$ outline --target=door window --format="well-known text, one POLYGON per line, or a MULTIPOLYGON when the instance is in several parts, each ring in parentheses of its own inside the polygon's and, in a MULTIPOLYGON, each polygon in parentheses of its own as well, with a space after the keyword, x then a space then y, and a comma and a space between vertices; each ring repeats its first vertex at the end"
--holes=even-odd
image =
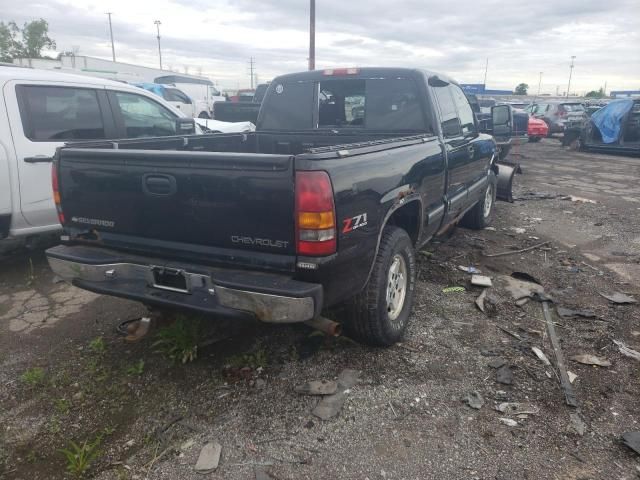
POLYGON ((427 131, 418 92, 414 81, 410 79, 394 78, 390 79, 373 79, 367 80, 367 104, 366 125, 368 129, 383 130, 408 130, 427 131))
POLYGON ((460 136, 462 132, 460 122, 453 98, 447 85, 442 87, 434 87, 433 89, 441 112, 442 120, 441 127, 442 125, 443 134, 445 138, 460 136))
POLYGON ((164 99, 168 101, 178 102, 186 104, 191 104, 192 102, 190 98, 178 89, 166 88, 164 91, 164 99))
POLYGON ((156 102, 146 97, 136 94, 120 92, 114 92, 121 111, 127 138, 134 138, 156 136, 167 136, 176 134, 176 116, 167 109, 156 102))
POLYGON ((22 85, 17 87, 17 94, 20 104, 21 118, 26 137, 34 141, 57 141, 72 140, 105 139, 105 132, 102 114, 98 100, 96 91, 92 89, 67 87, 22 85))
POLYGON ((467 135, 475 132, 476 128, 475 127, 474 114, 469 102, 461 89, 457 85, 450 84, 448 88, 450 89, 457 109, 462 130, 463 135, 467 135))

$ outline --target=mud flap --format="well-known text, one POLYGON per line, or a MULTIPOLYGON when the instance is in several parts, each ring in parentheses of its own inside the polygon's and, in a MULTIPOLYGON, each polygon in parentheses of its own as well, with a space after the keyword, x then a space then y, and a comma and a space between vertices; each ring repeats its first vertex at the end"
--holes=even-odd
POLYGON ((514 176, 519 169, 519 164, 513 164, 495 163, 496 167, 498 168, 497 181, 497 189, 496 196, 498 200, 506 201, 512 203, 513 201, 512 189, 514 176))

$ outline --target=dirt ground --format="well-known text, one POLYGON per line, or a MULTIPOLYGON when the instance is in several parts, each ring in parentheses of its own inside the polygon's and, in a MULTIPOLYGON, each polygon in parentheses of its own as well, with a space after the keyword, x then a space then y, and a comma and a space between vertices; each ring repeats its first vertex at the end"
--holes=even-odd
POLYGON ((153 334, 136 344, 126 344, 114 329, 122 321, 145 313, 139 304, 84 292, 57 281, 48 268, 42 251, 24 252, 0 258, 0 479, 66 479, 64 449, 74 442, 100 443, 86 477, 102 479, 415 479, 639 479, 640 457, 620 442, 623 432, 640 430, 640 362, 620 353, 614 339, 640 351, 640 305, 614 305, 598 293, 623 292, 640 300, 640 159, 565 151, 555 139, 518 147, 510 158, 521 163, 513 204, 499 203, 494 230, 472 231, 458 228, 448 240, 430 244, 418 255, 420 272, 411 324, 404 342, 389 349, 366 348, 343 338, 324 338, 301 326, 280 326, 212 320, 204 323, 196 362, 176 366, 155 351, 153 334), (553 316, 569 370, 578 377, 573 384, 579 408, 567 407, 554 368, 546 366, 530 349, 537 346, 556 365, 540 304, 534 300, 519 308, 504 286, 513 272, 524 272, 538 279, 557 306, 593 311, 593 318, 553 316), (319 399, 295 393, 294 387, 309 380, 334 379, 346 368, 361 371, 359 382, 346 393, 346 402, 337 417, 324 421, 310 414, 319 399), (457 266, 475 266, 494 279, 488 314, 481 313, 473 302, 481 292, 457 266), (219 469, 203 477, 193 470, 202 446, 212 439, 222 444, 219 469), (611 362, 609 367, 586 366, 568 358, 581 354, 596 355, 611 362), (549 244, 524 253, 495 257, 484 256, 545 242, 549 244), (479 410, 470 408, 462 399, 475 390, 485 402, 479 410), (498 383, 495 366, 504 361, 513 384, 498 383), (515 413, 495 410, 503 402, 519 402, 515 413), (466 291, 443 293, 449 286, 464 286, 466 291), (597 203, 562 199, 573 194, 597 203), (576 422, 585 425, 582 436, 576 430, 576 422))

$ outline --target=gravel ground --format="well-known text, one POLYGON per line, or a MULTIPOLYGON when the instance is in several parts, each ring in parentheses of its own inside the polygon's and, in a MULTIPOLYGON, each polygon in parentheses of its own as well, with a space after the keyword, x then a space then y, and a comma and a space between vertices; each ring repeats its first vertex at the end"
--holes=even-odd
POLYGON ((56 281, 47 266, 42 251, 20 252, 0 258, 0 478, 33 480, 65 478, 66 460, 59 450, 75 442, 101 443, 85 477, 103 479, 468 479, 630 479, 640 477, 640 457, 619 441, 625 431, 639 430, 640 362, 621 354, 614 339, 640 351, 640 305, 614 305, 598 294, 618 291, 640 297, 640 159, 569 152, 553 139, 517 148, 510 157, 523 165, 513 204, 499 203, 494 230, 475 231, 456 229, 449 239, 430 244, 418 255, 420 272, 411 324, 404 342, 388 349, 369 349, 344 338, 325 338, 302 326, 287 327, 217 320, 204 323, 196 362, 175 366, 155 351, 153 335, 136 344, 125 344, 114 330, 121 321, 143 315, 144 309, 136 303, 90 294, 56 281), (554 368, 546 366, 530 349, 537 346, 556 365, 539 302, 530 302, 519 308, 505 287, 512 272, 524 272, 537 279, 560 307, 592 310, 594 318, 554 318, 565 358, 588 353, 611 361, 611 367, 586 366, 568 359, 569 370, 578 376, 573 385, 579 408, 567 407, 554 368), (360 372, 359 382, 345 393, 346 401, 337 417, 324 421, 311 414, 319 398, 295 393, 295 386, 310 380, 334 380, 346 367, 360 372), (473 303, 482 290, 470 285, 470 276, 457 267, 475 265, 493 279, 492 304, 485 315, 473 303), (223 446, 218 470, 203 477, 193 470, 203 444, 216 440, 223 446), (546 242, 550 244, 524 253, 497 257, 484 256, 546 242), (475 391, 485 400, 479 411, 468 406, 462 398, 475 391), (496 382, 499 359, 514 379, 510 385, 496 382), (495 410, 503 402, 517 402, 519 414, 495 410), (583 434, 576 433, 571 414, 585 424, 583 434), (448 286, 464 286, 463 292, 443 293, 448 286), (573 194, 597 203, 562 199, 573 194), (502 418, 518 423, 509 427, 502 418))

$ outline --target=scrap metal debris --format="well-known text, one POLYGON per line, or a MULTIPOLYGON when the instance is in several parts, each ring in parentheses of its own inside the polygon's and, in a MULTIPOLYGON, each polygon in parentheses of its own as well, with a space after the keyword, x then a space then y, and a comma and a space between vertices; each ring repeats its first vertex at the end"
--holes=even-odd
POLYGON ((498 280, 507 292, 511 294, 512 298, 517 301, 523 300, 523 299, 527 300, 534 297, 537 294, 544 294, 544 288, 539 284, 514 278, 510 276, 501 275, 498 280))
POLYGON ((490 277, 481 275, 473 274, 471 280, 471 284, 476 286, 487 287, 491 287, 492 285, 492 281, 490 277))
POLYGON ((321 380, 314 381, 310 381, 303 384, 295 387, 295 390, 297 393, 309 395, 329 395, 334 394, 337 390, 338 386, 337 382, 333 381, 321 380))
POLYGON ((611 362, 605 359, 597 357, 597 356, 589 354, 583 354, 579 355, 571 356, 571 360, 575 361, 582 364, 599 366, 603 367, 607 367, 611 366, 611 362))
POLYGON ((473 266, 464 266, 460 265, 459 264, 458 269, 467 273, 474 274, 480 274, 481 272, 482 271, 473 266))
POLYGON ((578 403, 570 381, 568 376, 563 353, 562 352, 559 339, 557 336, 549 307, 549 302, 545 300, 546 301, 542 301, 542 307, 547 329, 551 343, 553 349, 557 367, 559 372, 561 386, 564 393, 566 404, 573 407, 577 407, 578 403))
POLYGON ((623 434, 622 438, 625 444, 626 445, 640 455, 640 431, 636 432, 627 432, 623 434))
POLYGON ((620 353, 621 353, 626 356, 634 359, 640 361, 640 352, 637 351, 630 348, 620 341, 614 340, 613 342, 618 346, 620 353))
POLYGON ((504 365, 497 369, 496 376, 496 381, 502 384, 509 385, 513 384, 513 373, 508 365, 504 365))
POLYGON ((551 366, 551 364, 549 360, 546 356, 542 351, 542 350, 537 347, 532 347, 532 350, 539 359, 547 366, 551 366))
POLYGON ((207 474, 215 471, 219 463, 221 452, 221 445, 215 440, 204 445, 200 453, 195 467, 195 471, 200 474, 207 474))
POLYGON ((570 371, 567 371, 567 373, 569 380, 569 381, 572 385, 577 378, 579 376, 570 371))
POLYGON ((312 414, 323 420, 327 420, 336 415, 341 409, 346 399, 347 391, 357 383, 360 373, 359 371, 348 369, 344 369, 340 374, 337 381, 337 391, 331 395, 324 396, 312 412, 312 414))
POLYGON ((485 257, 495 257, 511 255, 520 253, 524 253, 529 251, 534 250, 547 245, 551 242, 546 241, 541 243, 528 247, 517 250, 503 252, 492 254, 484 254, 485 257))
POLYGON ((507 418, 499 418, 499 421, 504 424, 511 427, 515 427, 518 426, 518 422, 514 420, 507 418))
POLYGON ((468 406, 474 409, 479 410, 484 404, 484 400, 480 393, 476 391, 472 391, 465 396, 463 400, 468 406))
POLYGON ((608 300, 613 303, 618 304, 634 304, 638 301, 634 298, 625 294, 619 292, 615 292, 611 294, 607 294, 599 292, 600 295, 608 300))
POLYGON ((557 306, 556 310, 559 316, 563 318, 581 317, 584 318, 596 318, 596 314, 591 310, 575 310, 563 307, 557 306))
POLYGON ((571 430, 580 436, 584 435, 586 429, 586 425, 580 415, 576 412, 570 414, 570 426, 571 430))
POLYGON ((504 402, 499 404, 495 407, 496 411, 497 411, 511 415, 521 416, 519 415, 534 415, 539 413, 539 409, 527 403, 511 402, 504 402))

